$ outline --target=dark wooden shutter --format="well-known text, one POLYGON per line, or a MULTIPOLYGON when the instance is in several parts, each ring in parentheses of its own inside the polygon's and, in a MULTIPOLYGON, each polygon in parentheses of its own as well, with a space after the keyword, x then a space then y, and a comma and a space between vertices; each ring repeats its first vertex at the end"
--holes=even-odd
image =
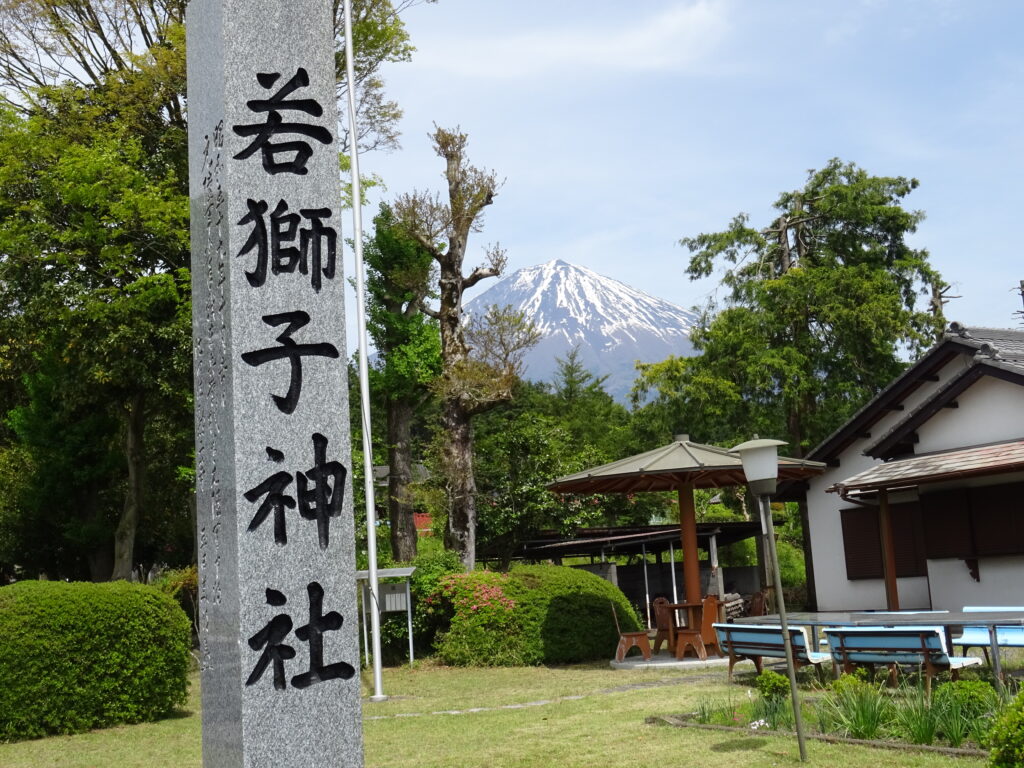
POLYGON ((970 514, 973 524, 974 540, 977 556, 1013 555, 1024 553, 1024 483, 993 486, 978 487, 970 489, 970 514))
MULTIPOLYGON (((849 580, 866 579, 879 579, 884 577, 884 568, 882 559, 879 514, 877 507, 859 507, 841 510, 841 515, 847 575, 849 580)), ((916 501, 890 505, 893 534, 896 576, 900 578, 927 575, 927 568, 920 506, 916 501)))
POLYGON ((927 569, 921 509, 917 501, 890 505, 893 534, 897 577, 927 576, 927 569))
POLYGON ((851 580, 877 578, 882 578, 883 572, 878 515, 877 509, 870 507, 859 507, 840 510, 846 564, 847 578, 851 580))
POLYGON ((957 557, 962 558, 971 558, 975 556, 969 509, 968 489, 949 489, 923 495, 920 501, 924 525, 925 548, 927 557, 932 559, 957 557))

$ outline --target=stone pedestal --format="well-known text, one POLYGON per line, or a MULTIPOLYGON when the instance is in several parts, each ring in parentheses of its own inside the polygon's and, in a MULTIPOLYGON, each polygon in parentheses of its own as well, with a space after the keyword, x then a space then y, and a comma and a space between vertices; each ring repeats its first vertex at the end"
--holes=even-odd
POLYGON ((268 768, 362 766, 362 745, 348 417, 334 61, 331 4, 309 0, 192 0, 188 9, 188 95, 192 237, 197 489, 204 764, 208 768, 268 768))

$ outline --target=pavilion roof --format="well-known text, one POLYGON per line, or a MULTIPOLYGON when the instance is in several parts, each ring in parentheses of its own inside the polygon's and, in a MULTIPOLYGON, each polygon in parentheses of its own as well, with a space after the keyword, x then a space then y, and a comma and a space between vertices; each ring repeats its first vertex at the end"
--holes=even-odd
MULTIPOLYGON (((649 451, 557 479, 548 485, 548 489, 556 492, 583 493, 662 491, 677 490, 688 483, 697 488, 712 488, 747 484, 739 455, 719 447, 691 442, 684 435, 673 442, 649 451)), ((784 457, 779 457, 779 480, 801 479, 824 472, 825 463, 784 457)))

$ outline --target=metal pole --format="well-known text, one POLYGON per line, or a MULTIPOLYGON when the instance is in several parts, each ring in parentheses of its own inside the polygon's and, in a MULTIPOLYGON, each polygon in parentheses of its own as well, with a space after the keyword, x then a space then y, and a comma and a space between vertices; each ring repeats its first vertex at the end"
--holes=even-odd
POLYGON ((776 547, 773 522, 771 515, 769 497, 765 495, 760 497, 762 515, 762 519, 767 530, 767 540, 769 553, 777 594, 777 609, 782 629, 794 715, 794 719, 798 742, 801 762, 806 762, 807 758, 795 672, 795 667, 784 597, 782 593, 782 582, 776 547))
POLYGON ((368 629, 369 617, 368 609, 369 601, 367 587, 365 582, 361 584, 361 591, 363 618, 362 624, 363 636, 363 643, 365 664, 366 668, 370 666, 370 655, 368 629))
POLYGON ((724 598, 724 578, 721 570, 719 566, 717 542, 717 534, 711 534, 709 548, 709 556, 712 573, 715 577, 718 596, 720 600, 724 598))
POLYGON ((676 568, 673 543, 669 541, 670 549, 670 554, 671 578, 673 597, 673 603, 678 603, 677 581, 676 574, 676 568))
POLYGON ((645 544, 642 544, 643 568, 645 591, 645 600, 647 624, 647 629, 650 629, 651 625, 650 606, 650 598, 648 577, 646 548, 645 544))
POLYGON ((354 60, 352 26, 351 0, 344 0, 346 73, 348 97, 349 147, 351 164, 353 219, 353 248, 355 259, 355 283, 359 347, 358 364, 361 406, 368 559, 368 580, 371 602, 371 633, 373 664, 374 694, 370 697, 371 701, 381 701, 387 698, 382 689, 379 594, 376 554, 376 521, 368 375, 368 344, 365 311, 364 266, 362 249, 361 196, 357 143, 354 60))
POLYGON ((988 629, 989 634, 992 668, 996 684, 995 687, 998 693, 1005 698, 1005 690, 1002 676, 1001 663, 997 638, 997 627, 993 624, 989 624, 988 629))
POLYGON ((412 611, 411 591, 410 580, 407 578, 405 582, 406 594, 407 616, 407 626, 409 637, 409 650, 410 666, 412 666, 414 661, 413 636, 412 611))

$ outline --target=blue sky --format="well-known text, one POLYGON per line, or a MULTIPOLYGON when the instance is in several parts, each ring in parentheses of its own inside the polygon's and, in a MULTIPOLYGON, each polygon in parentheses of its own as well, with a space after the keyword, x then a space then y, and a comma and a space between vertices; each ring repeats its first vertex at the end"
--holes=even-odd
MULTIPOLYGON (((630 4, 605 0, 488 0, 444 0, 408 11, 405 20, 417 50, 412 63, 387 67, 388 92, 404 107, 402 151, 361 157, 362 171, 384 177, 388 198, 413 189, 440 189, 442 166, 426 138, 433 122, 468 132, 472 162, 497 171, 507 181, 487 213, 485 230, 472 238, 467 268, 481 260, 484 245, 497 241, 507 249, 509 271, 561 257, 686 307, 705 303, 716 281, 689 282, 684 273, 687 255, 678 238, 720 229, 738 212, 750 213, 756 227, 770 222, 771 204, 782 190, 802 187, 807 172, 838 156, 878 175, 917 177, 922 184, 904 203, 928 215, 913 238, 961 297, 947 306, 947 318, 978 326, 1019 327, 1020 296, 1013 290, 1024 277, 1024 249, 1021 245, 1024 91, 1024 3, 977 0, 643 0, 630 4)), ((368 223, 382 195, 377 192, 363 214, 368 223)))

